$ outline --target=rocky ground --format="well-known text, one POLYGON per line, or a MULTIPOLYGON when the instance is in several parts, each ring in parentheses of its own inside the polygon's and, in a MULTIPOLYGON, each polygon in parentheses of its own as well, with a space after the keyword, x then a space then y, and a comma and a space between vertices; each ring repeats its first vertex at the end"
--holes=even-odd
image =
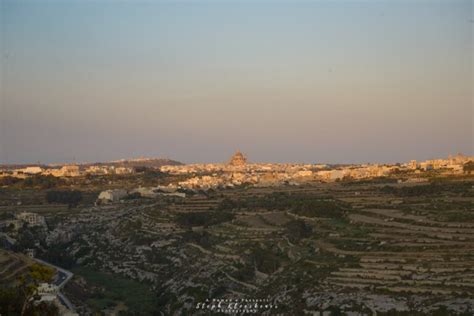
POLYGON ((139 199, 105 206, 87 206, 61 217, 49 231, 48 247, 59 249, 74 262, 77 276, 64 291, 86 314, 98 309, 132 311, 125 300, 127 293, 116 294, 115 300, 107 297, 107 289, 81 275, 81 268, 98 271, 111 278, 118 277, 144 285, 153 295, 148 311, 164 315, 207 314, 196 308, 196 304, 214 298, 243 298, 264 299, 278 305, 278 309, 261 308, 258 313, 291 315, 300 314, 316 315, 323 311, 371 314, 375 312, 381 315, 396 311, 410 315, 435 313, 458 314, 473 314, 474 307, 474 183, 472 178, 443 179, 433 184, 404 184, 378 181, 323 183, 267 188, 240 188, 216 191, 180 198, 139 199))

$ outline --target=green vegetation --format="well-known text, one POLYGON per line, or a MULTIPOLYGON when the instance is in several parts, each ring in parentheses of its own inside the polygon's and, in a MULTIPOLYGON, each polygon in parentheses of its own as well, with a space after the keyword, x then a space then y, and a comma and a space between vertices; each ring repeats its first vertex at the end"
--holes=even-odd
POLYGON ((176 220, 180 225, 185 227, 202 226, 210 226, 225 222, 230 221, 234 218, 234 214, 227 212, 190 212, 188 213, 182 213, 177 216, 176 220))
POLYGON ((474 184, 474 182, 444 182, 438 181, 425 185, 403 186, 404 187, 385 186, 380 189, 383 193, 391 194, 402 197, 430 196, 448 193, 462 194, 467 192, 474 184))
POLYGON ((82 192, 80 191, 75 190, 71 191, 60 191, 54 190, 52 191, 48 191, 46 195, 46 199, 48 203, 53 203, 68 204, 70 208, 71 207, 77 206, 78 204, 82 199, 82 192))
POLYGON ((213 235, 206 231, 198 232, 191 231, 187 231, 183 233, 182 237, 184 242, 190 242, 195 243, 201 246, 206 248, 210 247, 218 242, 220 240, 214 235, 213 235))
POLYGON ((299 242, 301 239, 310 237, 312 234, 312 228, 302 220, 292 220, 285 225, 287 235, 289 240, 294 243, 299 242))
POLYGON ((17 243, 14 245, 12 250, 22 252, 26 249, 35 247, 35 244, 38 239, 40 233, 37 227, 32 228, 34 227, 27 228, 27 224, 23 224, 23 228, 22 226, 18 231, 17 239, 17 243))
POLYGON ((218 208, 220 210, 249 209, 252 210, 258 209, 277 210, 288 210, 298 215, 309 217, 324 217, 328 218, 341 217, 343 216, 343 210, 351 208, 348 204, 334 199, 330 197, 325 197, 307 194, 293 194, 281 192, 276 192, 260 197, 250 197, 243 200, 233 201, 234 200, 225 199, 221 202, 218 208))
MULTIPOLYGON (((449 311, 447 307, 442 305, 437 308, 437 309, 432 311, 429 315, 436 316, 447 316, 452 315, 467 316, 472 315, 472 313, 468 311, 458 313, 454 313, 451 311, 449 311)), ((377 313, 378 315, 385 316, 424 316, 427 314, 423 312, 411 311, 397 311, 393 309, 386 312, 381 312, 377 313)))
MULTIPOLYGON (((465 210, 460 209, 462 210, 440 212, 437 217, 438 220, 448 222, 460 222, 473 223, 474 221, 474 212, 469 212, 468 209, 463 209, 465 210)), ((472 202, 471 204, 471 210, 472 208, 472 202)))
POLYGON ((38 253, 38 257, 44 260, 57 266, 61 267, 65 269, 69 269, 75 265, 75 260, 73 256, 69 254, 67 248, 70 244, 54 244, 47 247, 46 251, 38 253))
POLYGON ((160 171, 159 170, 148 167, 136 167, 134 168, 136 173, 138 173, 134 176, 142 181, 145 186, 153 186, 158 184, 169 175, 160 171))
POLYGON ((255 268, 253 264, 254 263, 245 264, 245 265, 239 262, 235 264, 236 271, 232 273, 232 276, 239 280, 244 282, 251 281, 254 279, 255 275, 255 268))
POLYGON ((58 309, 53 305, 43 303, 37 304, 33 303, 38 299, 38 287, 41 282, 50 282, 54 275, 54 270, 45 266, 37 264, 33 264, 29 269, 28 273, 19 277, 17 286, 9 288, 0 288, 0 315, 7 315, 12 316, 19 315, 44 316, 42 315, 51 316, 58 315, 58 309))
POLYGON ((336 232, 341 235, 346 237, 357 238, 364 238, 368 236, 370 229, 363 225, 353 225, 345 218, 334 218, 326 223, 322 224, 323 227, 328 229, 328 230, 336 232))
POLYGON ((15 177, 10 176, 6 176, 4 177, 0 177, 0 186, 11 186, 16 184, 17 183, 22 182, 22 179, 15 177))
MULTIPOLYGON (((350 311, 371 313, 349 300, 359 284, 364 294, 384 294, 410 308, 398 298, 411 296, 419 288, 423 289, 427 274, 434 290, 452 291, 450 297, 472 297, 472 281, 463 279, 470 271, 472 259, 472 235, 466 222, 474 222, 472 209, 473 181, 471 176, 429 179, 432 183, 406 183, 384 186, 394 181, 388 178, 349 182, 321 183, 265 188, 244 187, 203 192, 185 198, 163 197, 134 200, 139 196, 129 196, 130 200, 100 208, 87 208, 102 189, 143 185, 146 170, 137 175, 107 175, 90 178, 67 178, 62 190, 80 190, 84 196, 80 203, 85 211, 67 209, 65 205, 45 204, 47 192, 69 192, 58 189, 25 189, 5 188, 0 192, 5 220, 13 217, 14 212, 31 211, 46 216, 47 228, 26 225, 11 234, 17 240, 16 251, 34 247, 38 256, 47 261, 72 270, 86 281, 74 279, 66 287, 66 294, 82 310, 91 310, 93 314, 125 308, 118 315, 194 314, 193 303, 210 298, 227 297, 236 295, 275 298, 286 292, 279 314, 300 315, 304 309, 314 310, 315 305, 307 305, 313 297, 327 302, 327 292, 333 293, 340 310, 333 308, 333 315, 350 311), (52 228, 65 231, 53 244, 44 242, 52 228), (128 270, 126 278, 122 274, 98 272, 106 267, 128 270), (400 293, 396 292, 397 282, 403 282, 407 291, 400 293), (152 283, 140 281, 147 277, 152 273, 156 280, 152 283), (469 285, 463 287, 448 283, 459 281, 469 285), (409 265, 413 270, 404 269, 402 265, 409 265), (348 304, 338 304, 347 298, 348 304)), ((430 300, 422 300, 418 309, 428 315, 438 309, 439 304, 430 300)), ((1 292, 0 302, 14 301, 12 293, 1 292)), ((404 312, 391 311, 386 315, 416 315, 416 311, 404 312)), ((63 197, 53 197, 49 203, 64 203, 63 197)), ((149 178, 155 182, 162 181, 157 173, 149 178)), ((447 312, 440 308, 437 315, 447 312)), ((440 293, 436 298, 448 297, 440 293)))
POLYGON ((30 176, 24 179, 21 179, 9 177, 5 177, 1 179, 0 185, 10 185, 18 189, 25 189, 29 188, 42 189, 48 189, 56 187, 64 183, 64 180, 50 175, 33 175, 35 176, 30 176))
POLYGON ((85 267, 81 267, 71 270, 76 274, 83 277, 88 284, 98 288, 88 300, 89 304, 98 311, 108 307, 112 307, 122 302, 126 305, 128 309, 125 315, 153 315, 157 313, 155 299, 154 295, 147 284, 98 271, 85 267))
MULTIPOLYGON (((366 185, 370 184, 374 185, 378 184, 397 183, 397 179, 395 178, 391 178, 383 176, 381 177, 376 177, 368 179, 356 180, 350 178, 343 181, 341 183, 342 186, 347 187, 345 186, 366 185)), ((401 172, 394 172, 394 174, 401 174, 401 172)))
POLYGON ((259 247, 254 249, 249 256, 249 260, 251 264, 250 266, 254 266, 258 270, 265 273, 270 274, 276 271, 280 267, 282 259, 281 255, 275 253, 270 249, 264 249, 259 247))

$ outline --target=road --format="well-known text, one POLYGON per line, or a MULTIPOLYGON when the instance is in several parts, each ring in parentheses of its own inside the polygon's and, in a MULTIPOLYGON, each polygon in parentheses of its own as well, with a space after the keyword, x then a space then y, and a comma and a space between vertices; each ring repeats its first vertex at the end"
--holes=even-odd
MULTIPOLYGON (((53 284, 57 286, 60 291, 73 276, 73 273, 45 261, 37 258, 32 259, 39 263, 50 267, 56 270, 57 272, 56 276, 53 282, 53 284)), ((73 304, 59 291, 58 293, 58 297, 60 300, 69 310, 74 311, 75 309, 73 304)))

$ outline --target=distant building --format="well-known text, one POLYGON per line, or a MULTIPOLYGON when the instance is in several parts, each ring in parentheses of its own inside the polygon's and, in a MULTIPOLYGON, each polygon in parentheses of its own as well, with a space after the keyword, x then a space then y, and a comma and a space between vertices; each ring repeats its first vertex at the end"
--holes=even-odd
POLYGON ((109 174, 108 173, 108 171, 106 167, 98 166, 89 166, 85 171, 86 174, 99 175, 109 174))
POLYGON ((127 197, 127 191, 122 189, 117 189, 113 190, 107 190, 100 193, 97 200, 100 203, 110 203, 117 202, 124 198, 126 195, 127 197))
POLYGON ((429 162, 424 162, 420 163, 420 168, 425 171, 432 170, 434 169, 433 164, 429 162))
POLYGON ((318 177, 325 181, 334 181, 340 179, 341 179, 349 173, 345 170, 333 169, 335 170, 327 170, 319 171, 316 173, 318 177))
POLYGON ((115 168, 115 174, 129 174, 133 173, 133 169, 132 168, 122 167, 119 167, 115 168))
POLYGON ((43 169, 41 167, 35 166, 31 166, 20 170, 21 171, 25 174, 33 175, 35 174, 39 174, 43 172, 43 169))
POLYGON ((22 212, 16 215, 16 217, 17 219, 27 223, 31 226, 38 226, 46 224, 45 223, 45 221, 44 217, 35 213, 27 212, 22 212))
POLYGON ((26 248, 26 255, 31 258, 34 258, 35 256, 35 249, 28 248, 27 250, 26 248))
POLYGON ((313 172, 310 170, 302 170, 297 172, 293 175, 296 177, 304 178, 307 177, 311 177, 313 176, 313 172))
POLYGON ((454 157, 450 155, 448 158, 449 159, 451 164, 463 164, 469 161, 472 161, 472 157, 465 156, 461 153, 459 153, 454 157))
POLYGON ((408 164, 408 168, 414 170, 418 168, 418 164, 416 160, 411 160, 408 164))
POLYGON ((80 176, 80 171, 79 166, 75 165, 66 165, 58 169, 54 168, 52 169, 48 169, 42 174, 46 175, 51 175, 57 177, 75 177, 80 176))
POLYGON ((51 294, 56 295, 58 292, 58 288, 56 285, 48 283, 41 283, 38 287, 38 294, 42 295, 43 294, 51 294))
POLYGON ((237 151, 232 157, 229 162, 229 165, 234 166, 242 166, 246 165, 247 162, 247 158, 239 151, 237 151))
POLYGON ((57 296, 59 291, 57 286, 53 284, 47 283, 40 283, 38 287, 38 294, 41 298, 40 297, 40 302, 51 302, 56 299, 57 296))
POLYGON ((73 177, 78 176, 80 175, 79 166, 73 165, 64 165, 60 170, 60 171, 62 174, 62 176, 69 177, 73 177))

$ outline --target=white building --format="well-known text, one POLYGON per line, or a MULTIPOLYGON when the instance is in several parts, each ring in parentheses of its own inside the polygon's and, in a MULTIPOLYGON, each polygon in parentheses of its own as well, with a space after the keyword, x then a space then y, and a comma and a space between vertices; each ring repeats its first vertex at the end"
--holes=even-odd
POLYGON ((26 255, 31 258, 34 258, 35 256, 35 249, 34 249, 28 248, 30 249, 26 249, 26 255))
POLYGON ((332 170, 327 170, 319 171, 316 173, 318 177, 319 177, 323 180, 328 181, 334 181, 338 179, 342 179, 344 176, 348 174, 348 171, 346 170, 341 170, 336 169, 332 170))
POLYGON ((80 176, 80 171, 79 166, 75 165, 65 165, 58 169, 48 169, 42 174, 47 175, 52 175, 56 177, 75 177, 80 176))
POLYGON ((56 299, 58 292, 58 288, 56 285, 48 283, 40 283, 38 287, 38 294, 41 298, 40 301, 51 302, 56 299))
POLYGON ((31 174, 29 175, 39 174, 43 172, 43 169, 41 167, 35 166, 31 166, 19 170, 21 171, 25 174, 31 174))
POLYGON ((313 172, 310 170, 300 170, 302 171, 297 171, 294 175, 294 177, 301 178, 307 177, 311 177, 313 176, 313 172))
POLYGON ((100 193, 98 197, 98 201, 102 203, 110 203, 117 202, 124 198, 126 195, 127 197, 127 191, 122 189, 116 189, 114 190, 107 190, 100 193))
POLYGON ((132 168, 122 167, 119 167, 115 168, 115 174, 129 174, 133 173, 133 169, 132 168))
POLYGON ((27 212, 22 212, 16 215, 16 217, 17 219, 27 223, 31 226, 38 226, 46 224, 45 223, 45 221, 44 217, 35 213, 27 212))

